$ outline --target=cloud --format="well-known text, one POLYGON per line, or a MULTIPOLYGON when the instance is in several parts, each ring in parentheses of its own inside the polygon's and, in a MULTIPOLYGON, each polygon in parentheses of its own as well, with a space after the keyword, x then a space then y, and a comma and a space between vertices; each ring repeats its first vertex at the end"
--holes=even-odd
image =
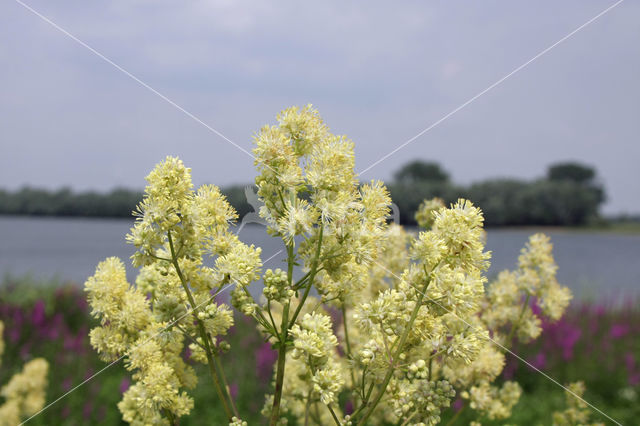
POLYGON ((462 69, 462 65, 456 61, 452 60, 444 63, 441 68, 441 72, 444 79, 448 80, 455 77, 462 69))
MULTIPOLYGON (((314 102, 335 132, 348 134, 356 143, 358 167, 363 169, 598 13, 606 6, 597 1, 515 3, 491 1, 475 4, 409 2, 393 7, 387 2, 373 1, 365 5, 330 1, 302 5, 298 2, 218 1, 115 0, 107 3, 33 0, 29 4, 248 150, 251 146, 251 134, 287 105, 314 102)), ((14 188, 26 184, 53 187, 63 185, 102 189, 116 185, 143 186, 142 178, 156 161, 168 154, 181 154, 198 175, 197 179, 221 184, 251 181, 253 160, 13 2, 2 2, 0 10, 0 58, 0 138, 2 146, 0 177, 3 186, 14 188)), ((640 211, 640 204, 639 171, 633 160, 639 158, 637 111, 640 105, 640 85, 636 77, 640 62, 640 46, 635 42, 640 14, 640 5, 626 2, 372 170, 364 178, 390 178, 392 171, 408 159, 425 158, 440 161, 461 182, 498 175, 541 176, 550 162, 570 158, 594 164, 609 187, 608 211, 640 211)))

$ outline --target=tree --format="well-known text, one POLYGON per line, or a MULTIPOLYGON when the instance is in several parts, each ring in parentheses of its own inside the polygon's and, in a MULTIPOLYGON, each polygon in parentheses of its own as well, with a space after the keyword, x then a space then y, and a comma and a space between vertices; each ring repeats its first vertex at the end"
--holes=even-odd
POLYGON ((416 225, 415 214, 420 205, 425 199, 440 198, 448 205, 460 198, 465 196, 463 189, 457 186, 443 182, 417 181, 419 182, 398 182, 390 184, 388 188, 392 198, 398 207, 400 215, 400 223, 404 225, 416 225))
POLYGON ((402 182, 414 182, 425 181, 445 183, 449 181, 449 175, 437 162, 427 162, 420 160, 415 160, 405 165, 394 174, 395 180, 402 182))
POLYGON ((549 166, 547 176, 550 181, 568 180, 583 184, 591 184, 596 175, 595 169, 591 167, 574 162, 563 162, 561 163, 557 163, 549 166))
POLYGON ((529 182, 513 179, 490 179, 472 184, 468 189, 466 196, 482 209, 485 217, 485 224, 488 226, 516 226, 527 225, 527 206, 523 205, 519 200, 521 194, 531 185, 529 182))
POLYGON ((606 194, 602 185, 598 182, 597 175, 595 168, 575 162, 564 162, 554 164, 549 167, 547 176, 548 180, 555 182, 566 181, 573 182, 587 189, 592 193, 591 197, 596 204, 595 209, 597 210, 600 204, 606 200, 606 194))

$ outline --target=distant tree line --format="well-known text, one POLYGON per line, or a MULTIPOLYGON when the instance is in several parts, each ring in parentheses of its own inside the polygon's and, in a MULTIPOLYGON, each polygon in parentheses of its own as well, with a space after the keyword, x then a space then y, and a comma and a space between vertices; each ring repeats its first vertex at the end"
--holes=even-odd
POLYGON ((130 217, 133 209, 142 198, 142 192, 119 188, 107 193, 102 193, 91 191, 78 193, 66 188, 54 191, 26 187, 14 192, 0 190, 0 213, 7 215, 61 216, 104 217, 130 217))
POLYGON ((399 208, 401 224, 415 224, 414 214, 422 200, 437 197, 442 199, 448 204, 461 197, 471 200, 483 210, 487 226, 520 226, 533 225, 556 226, 572 226, 583 225, 599 219, 599 209, 605 198, 604 188, 598 183, 594 168, 576 163, 561 163, 550 166, 545 177, 531 181, 504 178, 486 180, 474 183, 466 187, 452 183, 447 172, 436 163, 419 161, 414 161, 404 166, 394 174, 394 180, 388 185, 392 198, 399 208))
MULTIPOLYGON (((58 216, 77 217, 131 217, 133 211, 142 198, 144 192, 121 188, 104 193, 94 191, 80 192, 75 192, 68 188, 53 191, 26 187, 12 192, 0 189, 0 214, 5 215, 58 216)), ((228 199, 237 209, 241 217, 253 208, 246 202, 244 186, 231 186, 222 190, 228 199)))
MULTIPOLYGON (((552 165, 544 178, 531 181, 512 179, 490 179, 464 186, 453 184, 449 175, 439 164, 432 162, 414 161, 405 165, 394 174, 394 178, 388 185, 393 200, 399 208, 401 224, 415 225, 414 213, 424 199, 440 197, 448 204, 462 197, 470 199, 484 211, 486 224, 490 226, 517 226, 534 225, 567 226, 583 225, 598 219, 599 208, 605 199, 604 188, 598 183, 595 170, 590 167, 575 163, 563 163, 552 165)), ((142 192, 120 188, 106 193, 93 192, 75 192, 67 188, 55 191, 29 188, 12 191, 0 190, 0 214, 12 215, 103 217, 131 217, 131 213, 142 198, 142 192)), ((241 217, 254 209, 247 201, 245 186, 237 185, 221 189, 241 217)))

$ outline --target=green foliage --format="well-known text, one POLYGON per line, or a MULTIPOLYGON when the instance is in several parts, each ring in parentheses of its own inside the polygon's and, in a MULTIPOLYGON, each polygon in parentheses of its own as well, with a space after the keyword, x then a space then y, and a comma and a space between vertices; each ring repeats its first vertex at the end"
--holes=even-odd
POLYGON ((400 222, 403 224, 415 224, 415 213, 418 209, 420 205, 425 199, 440 198, 448 205, 454 202, 459 198, 463 192, 463 188, 447 183, 421 181, 417 182, 407 183, 394 182, 388 186, 391 197, 398 207, 400 214, 400 222))
POLYGON ((415 160, 406 164, 395 173, 394 176, 397 181, 406 182, 423 182, 423 181, 444 183, 449 181, 449 175, 437 162, 427 162, 419 160, 415 160))
POLYGON ((527 222, 543 225, 565 225, 572 226, 586 224, 589 220, 597 215, 600 198, 597 193, 571 181, 554 182, 542 180, 531 183, 522 194, 521 203, 528 209, 527 222))
MULTIPOLYGON (((415 225, 414 215, 423 200, 439 197, 448 205, 460 198, 470 199, 484 211, 486 226, 525 226, 530 225, 553 226, 576 226, 596 223, 601 221, 598 214, 600 206, 605 200, 605 191, 597 182, 596 169, 576 163, 560 163, 550 166, 545 178, 532 181, 512 179, 490 179, 474 183, 467 187, 456 185, 451 182, 448 173, 437 163, 417 160, 406 164, 394 174, 395 180, 388 185, 392 198, 399 208, 401 224, 415 225)), ((104 217, 130 217, 132 211, 142 198, 142 192, 119 188, 107 193, 90 192, 76 193, 67 188, 52 192, 40 189, 24 188, 14 192, 0 190, 0 214, 21 215, 104 217)), ((255 210, 247 200, 247 193, 254 194, 257 189, 254 185, 231 185, 221 190, 241 217, 255 210)))
POLYGON ((569 180, 578 183, 588 184, 592 182, 596 175, 595 169, 575 162, 566 162, 562 163, 556 163, 548 168, 547 178, 552 181, 569 180))
POLYGON ((118 188, 103 194, 91 191, 80 193, 75 193, 66 188, 53 192, 41 189, 26 188, 13 192, 0 190, 0 214, 17 215, 60 216, 105 217, 130 217, 132 210, 142 197, 141 192, 118 188))
POLYGON ((575 163, 564 163, 551 166, 547 178, 530 181, 511 179, 492 179, 474 183, 468 187, 456 186, 448 181, 420 177, 429 175, 420 173, 421 167, 428 165, 439 171, 438 165, 416 161, 399 170, 396 174, 396 181, 389 185, 391 196, 399 207, 401 224, 415 224, 414 214, 422 200, 437 197, 442 198, 447 205, 461 197, 472 200, 484 211, 486 226, 525 226, 529 225, 550 226, 576 226, 589 224, 599 220, 599 207, 605 199, 604 189, 595 182, 595 170, 575 163))
MULTIPOLYGON (((26 187, 14 192, 0 189, 0 214, 5 215, 61 216, 68 217, 121 217, 130 218, 133 210, 142 199, 142 191, 131 190, 123 188, 118 188, 106 193, 92 191, 76 193, 67 188, 54 191, 26 187)), ((222 191, 228 198, 241 216, 253 210, 245 198, 245 186, 235 185, 227 188, 222 191)), ((254 192, 254 188, 250 187, 254 192)))
POLYGON ((512 179, 496 179, 492 180, 488 180, 471 185, 468 190, 468 196, 475 201, 482 209, 485 215, 485 220, 488 226, 507 224, 512 225, 525 225, 529 223, 529 212, 527 206, 522 203, 522 194, 527 190, 529 185, 524 181, 512 179))
POLYGON ((570 180, 557 181, 541 180, 531 182, 504 179, 485 181, 471 186, 468 190, 467 196, 475 201, 485 212, 487 226, 500 226, 547 225, 552 226, 556 225, 573 226, 586 224, 598 215, 598 210, 601 200, 597 193, 589 188, 570 180))

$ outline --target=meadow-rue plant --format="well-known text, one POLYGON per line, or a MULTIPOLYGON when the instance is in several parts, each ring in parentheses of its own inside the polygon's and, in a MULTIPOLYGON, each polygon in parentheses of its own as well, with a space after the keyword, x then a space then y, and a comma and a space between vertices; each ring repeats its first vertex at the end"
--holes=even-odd
POLYGON ((91 332, 91 343, 106 362, 124 357, 126 366, 133 374, 134 383, 125 393, 119 407, 125 421, 135 424, 175 424, 194 407, 188 392, 197 384, 192 364, 184 359, 188 347, 191 360, 208 365, 213 387, 231 425, 245 424, 233 401, 222 362, 226 351, 233 350, 224 339, 237 314, 250 317, 278 354, 274 369, 273 392, 266 397, 263 412, 271 425, 283 423, 353 425, 390 423, 435 425, 457 397, 478 414, 478 418, 507 419, 523 391, 516 382, 495 382, 505 366, 505 351, 516 338, 526 342, 539 336, 541 320, 531 307, 535 302, 547 319, 560 319, 571 297, 569 290, 558 284, 549 239, 540 233, 532 236, 521 254, 517 271, 501 273, 493 283, 486 282, 490 253, 484 249, 483 213, 470 201, 461 199, 447 208, 441 200, 425 201, 416 216, 421 228, 417 236, 388 221, 391 201, 385 185, 375 180, 361 185, 356 176, 353 143, 344 136, 333 135, 312 106, 287 108, 277 116, 277 125, 263 127, 255 136, 256 187, 262 204, 259 213, 272 237, 280 239, 286 254, 286 268, 262 270, 261 249, 242 243, 230 228, 238 216, 217 187, 208 184, 194 190, 189 170, 178 158, 168 157, 149 174, 144 199, 135 212, 137 219, 127 239, 138 248, 131 260, 140 270, 134 286, 127 281, 123 262, 113 257, 102 262, 85 286, 94 316, 101 321, 91 332), (214 297, 231 285, 231 303, 237 312, 214 297), (249 290, 249 285, 263 286, 259 300, 249 290))
MULTIPOLYGON (((15 374, 0 390, 0 396, 4 397, 4 401, 0 407, 0 426, 12 426, 20 424, 21 420, 32 416, 42 409, 45 403, 45 392, 47 385, 47 376, 49 365, 45 359, 41 358, 35 358, 25 364, 21 372, 15 374)), ((4 328, 4 323, 0 320, 0 360, 5 346, 3 338, 4 328)))

